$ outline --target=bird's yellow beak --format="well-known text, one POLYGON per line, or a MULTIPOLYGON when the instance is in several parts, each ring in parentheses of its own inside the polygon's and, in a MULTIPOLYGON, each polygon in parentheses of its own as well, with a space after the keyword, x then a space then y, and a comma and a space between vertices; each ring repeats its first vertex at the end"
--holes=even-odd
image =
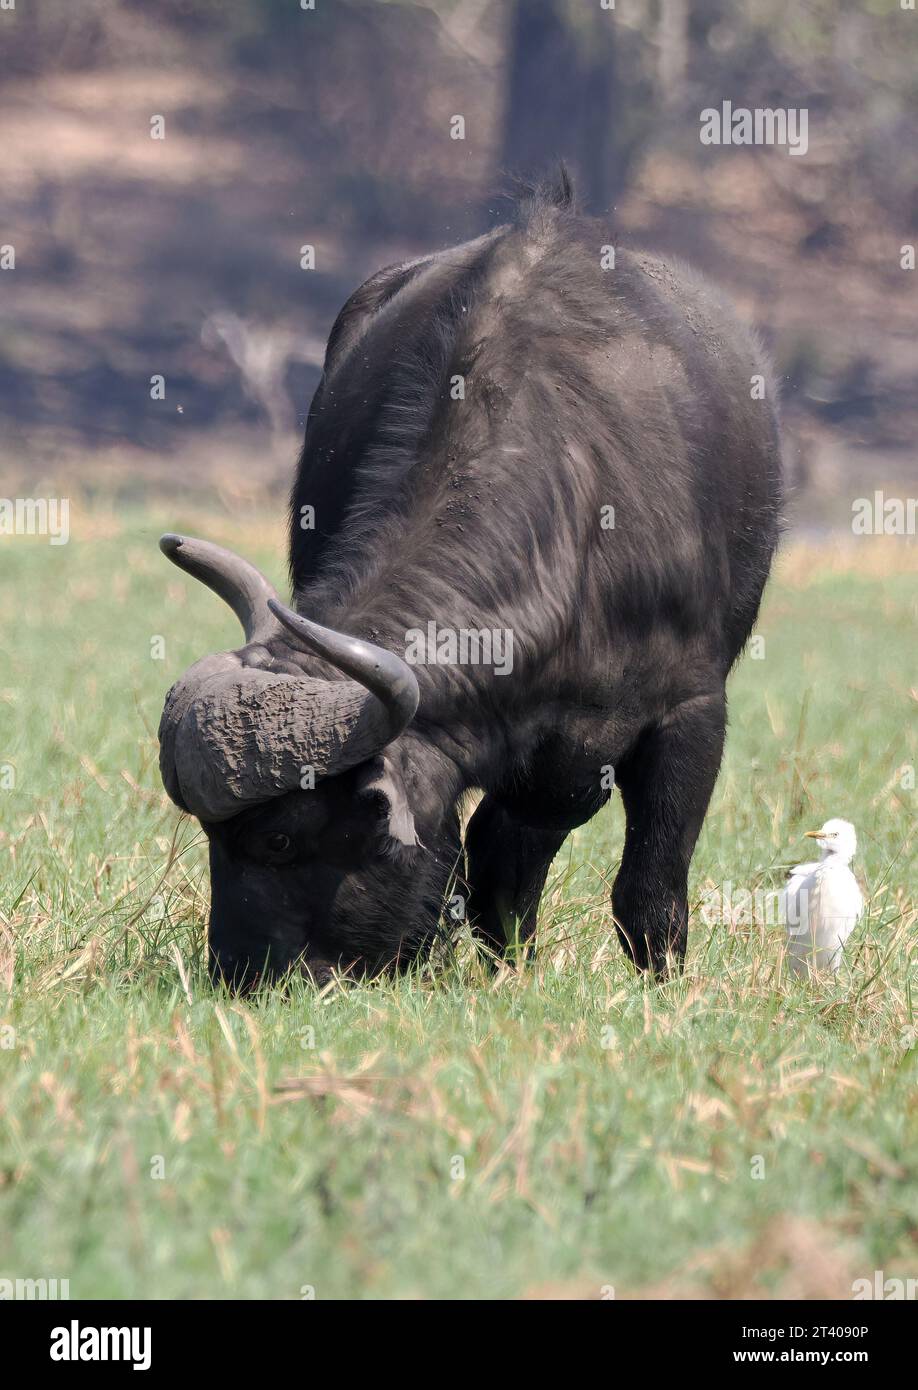
POLYGON ((815 830, 811 830, 804 833, 804 838, 812 838, 817 839, 821 836, 821 831, 815 830))

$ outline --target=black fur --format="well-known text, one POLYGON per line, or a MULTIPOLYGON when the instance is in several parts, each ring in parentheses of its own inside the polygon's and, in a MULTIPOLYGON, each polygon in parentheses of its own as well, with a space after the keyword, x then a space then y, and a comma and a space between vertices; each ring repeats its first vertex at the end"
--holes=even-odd
MULTIPOLYGON (((469 908, 478 932, 500 950, 509 933, 530 934, 547 868, 566 835, 608 799, 602 771, 613 765, 626 810, 628 836, 612 902, 623 941, 636 964, 661 971, 686 948, 686 872, 720 763, 725 721, 725 681, 753 626, 779 534, 781 476, 774 390, 762 349, 692 271, 619 247, 614 270, 600 268, 606 230, 577 215, 566 176, 555 189, 524 193, 512 223, 471 243, 379 272, 349 299, 331 332, 322 381, 312 404, 291 507, 290 562, 297 609, 325 624, 403 652, 409 628, 510 629, 514 642, 512 675, 482 665, 420 666, 421 704, 412 726, 386 751, 393 784, 408 799, 422 846, 396 856, 360 856, 325 903, 321 959, 373 969, 415 957, 431 940, 445 886, 458 854, 457 803, 470 788, 485 792, 467 835, 469 908), (315 531, 299 525, 306 505, 315 507, 315 531), (754 376, 766 378, 765 400, 752 398, 754 376), (465 399, 451 398, 455 377, 464 377, 465 399), (614 507, 614 530, 600 524, 608 506, 614 507)), ((333 794, 323 787, 282 801, 333 794)))

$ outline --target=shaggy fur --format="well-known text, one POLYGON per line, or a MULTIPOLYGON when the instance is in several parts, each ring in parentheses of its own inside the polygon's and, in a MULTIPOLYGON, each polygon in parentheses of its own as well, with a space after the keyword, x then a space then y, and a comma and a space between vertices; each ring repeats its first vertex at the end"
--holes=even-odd
MULTIPOLYGON (((247 960, 254 918, 241 907, 240 865, 260 872, 257 913, 288 924, 259 937, 258 954, 287 963, 298 958, 373 970, 415 957, 433 937, 446 883, 459 855, 457 804, 469 788, 486 793, 466 835, 468 909, 477 931, 499 950, 514 932, 530 934, 547 869, 566 835, 608 799, 610 768, 625 803, 628 835, 612 901, 624 946, 637 965, 661 971, 686 948, 686 872, 719 766, 724 734, 726 677, 753 626, 779 534, 781 476, 774 387, 760 346, 691 270, 619 247, 614 271, 600 268, 607 232, 576 213, 567 181, 521 200, 513 223, 465 245, 379 272, 350 298, 332 329, 321 383, 312 404, 291 507, 290 562, 297 609, 312 619, 404 654, 408 629, 499 629, 513 632, 513 673, 502 676, 486 665, 418 666, 421 700, 414 722, 386 751, 386 791, 377 790, 378 832, 337 871, 314 836, 289 869, 248 850, 268 824, 296 823, 298 802, 332 800, 340 829, 355 803, 343 778, 288 797, 215 832, 215 921, 231 919, 226 957, 247 960), (385 824, 395 802, 409 806, 421 845, 387 854, 385 824), (305 506, 315 507, 315 530, 300 525, 305 506), (766 379, 765 399, 752 398, 756 376, 766 379)), ((335 679, 327 665, 303 655, 302 670, 335 679)))

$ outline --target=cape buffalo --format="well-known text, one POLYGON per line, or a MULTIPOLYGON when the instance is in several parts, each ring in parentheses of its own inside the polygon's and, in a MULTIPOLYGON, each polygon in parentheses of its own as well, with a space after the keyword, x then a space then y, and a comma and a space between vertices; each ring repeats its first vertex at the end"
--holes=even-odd
POLYGON ((335 321, 309 418, 291 505, 290 555, 294 608, 285 608, 266 579, 246 561, 209 543, 167 535, 161 549, 233 606, 245 631, 244 647, 198 661, 169 692, 160 728, 162 777, 172 799, 200 819, 209 839, 212 897, 208 946, 213 977, 244 986, 295 967, 323 982, 335 969, 368 976, 422 957, 440 930, 446 890, 457 873, 473 930, 498 952, 531 936, 548 868, 570 830, 591 818, 617 785, 624 801, 627 837, 611 900, 619 937, 634 964, 660 973, 683 959, 687 939, 687 870, 718 772, 725 732, 725 681, 753 626, 778 537, 782 482, 774 393, 760 346, 692 271, 637 251, 610 250, 608 233, 577 213, 566 177, 519 200, 512 221, 471 242, 379 271, 352 295, 335 321), (471 791, 483 792, 461 844, 460 808, 471 791))

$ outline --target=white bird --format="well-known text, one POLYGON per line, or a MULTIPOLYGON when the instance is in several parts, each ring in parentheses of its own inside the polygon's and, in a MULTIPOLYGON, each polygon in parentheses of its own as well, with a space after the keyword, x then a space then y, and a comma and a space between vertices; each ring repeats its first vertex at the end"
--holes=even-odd
POLYGON ((816 840, 821 850, 820 861, 800 864, 792 871, 782 896, 783 919, 787 927, 789 965, 796 975, 839 969, 844 944, 862 914, 864 902, 859 885, 849 866, 857 847, 855 827, 846 820, 835 818, 826 821, 820 830, 806 832, 806 836, 816 840))

